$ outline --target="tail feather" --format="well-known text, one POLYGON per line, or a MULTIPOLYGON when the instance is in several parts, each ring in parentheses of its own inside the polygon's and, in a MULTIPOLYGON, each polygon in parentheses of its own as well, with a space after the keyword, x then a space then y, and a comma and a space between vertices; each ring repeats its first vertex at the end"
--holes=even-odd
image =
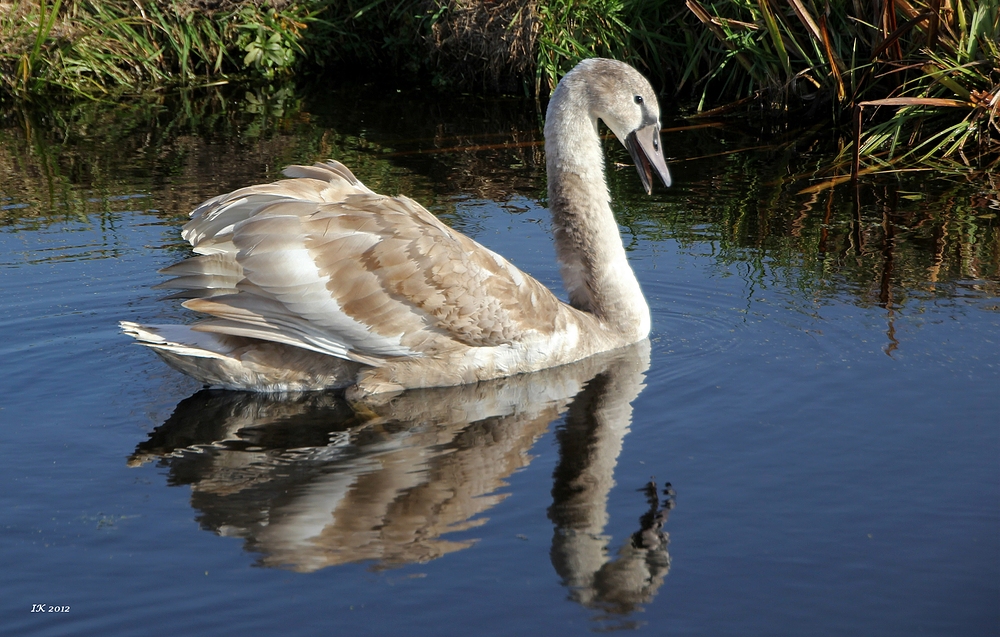
POLYGON ((283 344, 236 336, 197 331, 186 325, 143 325, 123 320, 120 325, 123 332, 136 339, 137 343, 152 349, 169 365, 207 385, 229 389, 268 392, 288 392, 343 388, 354 384, 360 371, 367 366, 357 363, 283 344))
MULTIPOLYGON (((346 345, 329 337, 295 316, 287 317, 283 305, 274 311, 276 326, 268 324, 260 313, 271 297, 251 294, 251 307, 245 308, 235 301, 231 314, 193 325, 143 325, 125 320, 120 323, 122 331, 155 352, 171 366, 208 385, 232 389, 271 392, 299 391, 346 387, 355 383, 360 372, 382 361, 349 352, 346 345), (291 321, 300 328, 290 337, 279 328, 291 321), (230 326, 226 319, 236 320, 230 326)), ((185 307, 201 308, 218 305, 218 297, 242 300, 251 285, 244 277, 243 266, 237 261, 238 251, 232 240, 234 228, 274 206, 291 201, 314 204, 292 207, 290 211, 306 215, 314 213, 317 205, 344 201, 349 196, 374 194, 341 163, 334 161, 310 166, 289 166, 284 174, 299 178, 247 187, 209 199, 193 210, 182 234, 197 255, 159 271, 173 278, 153 287, 174 290, 167 299, 188 299, 185 307)))

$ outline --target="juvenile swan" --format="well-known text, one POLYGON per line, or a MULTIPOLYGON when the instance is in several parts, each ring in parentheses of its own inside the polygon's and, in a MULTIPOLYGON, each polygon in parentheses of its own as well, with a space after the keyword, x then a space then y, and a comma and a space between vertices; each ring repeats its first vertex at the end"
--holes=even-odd
POLYGON ((244 188, 206 201, 193 211, 182 233, 198 255, 163 270, 175 278, 159 286, 181 290, 173 296, 188 299, 183 306, 209 316, 191 326, 121 323, 123 331, 154 350, 170 365, 210 386, 267 392, 347 388, 349 397, 420 387, 459 385, 557 366, 645 339, 650 331, 650 312, 626 256, 610 206, 597 120, 603 120, 630 152, 646 192, 651 192, 654 172, 669 187, 670 178, 661 149, 658 101, 648 81, 627 64, 607 59, 588 59, 564 76, 551 97, 544 130, 549 196, 557 255, 571 303, 560 302, 549 290, 502 257, 445 225, 412 199, 374 194, 339 162, 286 168, 286 180, 244 188))

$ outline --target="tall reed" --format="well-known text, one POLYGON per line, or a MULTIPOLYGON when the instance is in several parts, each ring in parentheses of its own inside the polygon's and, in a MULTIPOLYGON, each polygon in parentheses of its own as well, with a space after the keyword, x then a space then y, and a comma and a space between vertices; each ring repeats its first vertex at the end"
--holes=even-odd
POLYGON ((713 99, 763 101, 774 108, 830 117, 835 123, 855 123, 854 141, 849 149, 876 162, 954 158, 964 163, 997 161, 1000 147, 1000 0, 883 0, 872 3, 839 1, 821 4, 814 0, 718 0, 714 2, 685 1, 686 7, 711 37, 702 37, 688 54, 680 84, 688 83, 698 92, 700 109, 711 105, 713 99))

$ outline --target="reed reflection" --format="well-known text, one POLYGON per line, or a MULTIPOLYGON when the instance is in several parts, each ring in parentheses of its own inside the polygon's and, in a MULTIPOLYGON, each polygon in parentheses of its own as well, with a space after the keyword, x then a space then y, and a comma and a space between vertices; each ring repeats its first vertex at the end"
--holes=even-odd
POLYGON ((155 460, 169 469, 170 485, 190 485, 199 524, 220 535, 243 537, 246 549, 259 554, 259 565, 309 572, 337 564, 372 561, 377 569, 428 561, 473 545, 474 539, 450 540, 442 536, 486 524, 486 512, 509 495, 500 492, 508 476, 531 461, 530 449, 556 418, 566 415, 556 434, 560 450, 549 514, 555 526, 551 561, 576 602, 624 614, 652 598, 670 566, 662 526, 668 507, 660 508, 655 488, 647 495, 651 508, 641 519, 638 530, 611 559, 607 550, 607 499, 622 441, 631 424, 633 400, 640 394, 649 361, 649 341, 567 366, 471 386, 412 391, 350 404, 337 394, 319 393, 283 397, 204 390, 182 401, 165 423, 152 432, 128 460, 133 466, 155 460))

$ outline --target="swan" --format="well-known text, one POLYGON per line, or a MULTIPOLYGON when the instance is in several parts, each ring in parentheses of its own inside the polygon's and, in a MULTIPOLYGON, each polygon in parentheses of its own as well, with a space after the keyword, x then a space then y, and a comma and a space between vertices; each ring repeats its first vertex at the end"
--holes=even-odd
POLYGON ((349 399, 419 387, 454 386, 551 368, 641 341, 650 333, 650 312, 627 258, 610 205, 598 121, 602 120, 630 152, 646 192, 651 194, 654 174, 668 187, 671 180, 661 148, 658 100, 649 82, 631 66, 615 60, 595 58, 582 61, 562 78, 551 96, 544 129, 548 191, 557 258, 569 298, 568 304, 499 255, 450 228, 410 198, 376 195, 338 161, 284 169, 285 180, 244 188, 210 199, 196 208, 181 233, 197 255, 161 271, 175 278, 157 286, 176 290, 185 307, 208 317, 191 325, 144 325, 122 320, 121 329, 177 369, 210 386, 267 393, 345 388, 349 399))

